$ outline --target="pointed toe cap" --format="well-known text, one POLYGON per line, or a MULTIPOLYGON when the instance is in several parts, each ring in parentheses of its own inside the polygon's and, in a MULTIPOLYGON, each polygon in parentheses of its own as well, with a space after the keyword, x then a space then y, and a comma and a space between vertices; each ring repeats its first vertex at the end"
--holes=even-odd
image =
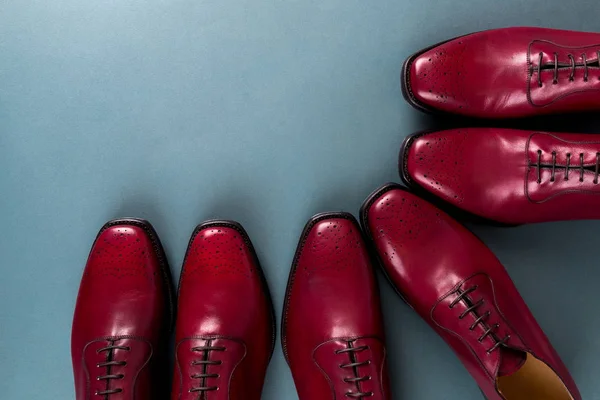
POLYGON ((440 111, 458 113, 466 113, 469 106, 466 89, 471 78, 467 68, 469 55, 466 54, 467 46, 461 37, 424 50, 410 57, 405 63, 403 75, 403 86, 406 98, 415 106, 426 111, 440 111))
POLYGON ((448 131, 418 134, 408 138, 402 150, 400 165, 400 175, 408 185, 416 185, 437 196, 457 206, 463 202, 465 195, 465 174, 469 175, 470 171, 465 171, 467 158, 464 153, 464 143, 466 139, 467 133, 460 130, 448 131))

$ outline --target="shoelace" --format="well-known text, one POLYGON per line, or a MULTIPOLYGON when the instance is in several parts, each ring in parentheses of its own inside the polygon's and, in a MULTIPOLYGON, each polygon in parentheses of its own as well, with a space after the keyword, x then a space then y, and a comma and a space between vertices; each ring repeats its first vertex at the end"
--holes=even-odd
MULTIPOLYGON (((541 159, 542 151, 538 149, 537 154, 537 184, 541 183, 541 169, 544 167, 551 168, 551 175, 550 182, 555 182, 555 172, 557 167, 556 162, 556 152, 552 151, 552 162, 550 165, 542 164, 541 159)), ((579 159, 580 163, 579 167, 571 167, 571 153, 566 153, 567 159, 565 167, 558 165, 559 169, 565 168, 565 175, 564 180, 569 181, 569 173, 570 169, 577 168, 579 169, 579 181, 584 182, 584 173, 586 169, 584 162, 584 153, 579 153, 579 159)), ((600 170, 600 152, 596 152, 596 162, 594 170, 594 176, 593 183, 598 185, 598 178, 600 170)))
POLYGON ((98 354, 102 352, 107 352, 107 361, 96 364, 98 368, 106 368, 106 374, 97 376, 97 381, 106 381, 107 385, 107 389, 102 391, 96 391, 95 394, 97 396, 106 396, 122 392, 122 388, 108 389, 110 384, 110 380, 119 380, 124 378, 124 374, 111 374, 110 370, 112 366, 126 366, 128 362, 124 361, 117 361, 112 359, 114 350, 119 350, 130 351, 130 347, 126 346, 120 346, 114 345, 114 342, 111 342, 111 345, 95 350, 98 354))
MULTIPOLYGON (((543 57, 544 55, 541 51, 539 54, 539 59, 537 68, 538 86, 541 87, 543 86, 541 76, 543 57)), ((574 81, 574 77, 577 64, 573 55, 569 53, 568 55, 570 62, 571 74, 570 72, 569 81, 574 81)), ((558 55, 555 51, 554 56, 554 71, 553 84, 558 84, 558 76, 559 68, 558 55)), ((585 53, 580 56, 583 61, 584 73, 584 82, 588 82, 588 61, 585 53)), ((598 62, 600 67, 600 51, 597 51, 597 60, 591 62, 598 62)))
POLYGON ((478 324, 482 324, 485 329, 484 333, 478 338, 478 342, 481 344, 486 337, 491 336, 496 343, 490 348, 485 351, 489 354, 505 343, 510 339, 510 334, 501 339, 497 338, 494 333, 499 327, 497 323, 491 326, 485 325, 485 320, 490 317, 491 313, 490 310, 480 316, 476 314, 477 308, 484 304, 484 298, 476 302, 472 302, 469 298, 468 295, 478 289, 478 284, 463 291, 450 303, 449 308, 451 309, 461 301, 465 301, 467 308, 459 317, 461 320, 472 312, 478 317, 469 328, 470 332, 476 328, 478 324))
POLYGON ((207 379, 212 378, 220 378, 219 374, 208 373, 208 367, 211 365, 221 365, 223 361, 217 360, 208 360, 211 351, 225 351, 226 347, 220 347, 212 346, 210 339, 205 346, 193 347, 191 350, 195 352, 203 352, 203 359, 192 361, 192 366, 202 365, 203 369, 202 373, 189 375, 191 379, 201 379, 200 386, 190 388, 188 392, 205 392, 218 390, 218 386, 208 386, 207 379))
POLYGON ((361 392, 360 390, 359 383, 363 381, 370 380, 371 376, 359 376, 358 371, 358 367, 368 365, 372 362, 370 360, 359 362, 358 363, 355 354, 369 349, 369 346, 365 346, 353 347, 354 341, 348 341, 347 344, 348 347, 344 349, 336 350, 334 354, 348 354, 351 362, 344 364, 340 364, 339 368, 346 369, 352 369, 354 376, 350 378, 344 378, 344 382, 357 384, 356 385, 357 392, 348 392, 344 395, 349 398, 362 399, 366 397, 370 397, 375 394, 372 392, 361 392))

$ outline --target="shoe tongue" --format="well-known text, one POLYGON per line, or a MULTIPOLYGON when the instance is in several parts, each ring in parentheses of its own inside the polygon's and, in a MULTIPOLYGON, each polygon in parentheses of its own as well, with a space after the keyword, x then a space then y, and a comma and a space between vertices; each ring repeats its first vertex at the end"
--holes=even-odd
POLYGON ((498 372, 498 376, 506 376, 511 375, 519 370, 522 366, 526 360, 527 356, 525 352, 509 348, 504 346, 500 346, 498 350, 502 353, 500 359, 501 361, 498 372))

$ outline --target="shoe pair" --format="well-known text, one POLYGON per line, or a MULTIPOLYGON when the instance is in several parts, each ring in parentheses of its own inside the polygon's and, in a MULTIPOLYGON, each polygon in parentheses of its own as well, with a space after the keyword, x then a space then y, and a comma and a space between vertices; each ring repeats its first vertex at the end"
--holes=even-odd
POLYGON ((209 221, 198 226, 191 237, 181 272, 176 323, 171 278, 165 255, 156 232, 148 222, 136 219, 122 219, 109 222, 100 231, 93 245, 82 279, 74 316, 72 334, 72 354, 77 400, 103 399, 107 400, 168 399, 168 361, 166 356, 171 330, 175 325, 175 362, 171 398, 182 400, 244 399, 259 400, 266 372, 275 345, 275 321, 269 292, 253 247, 247 234, 239 224, 229 221, 209 221))
MULTIPOLYGON (((581 400, 581 396, 570 374, 529 310, 503 266, 484 244, 464 227, 434 206, 396 184, 387 184, 370 195, 361 208, 361 222, 370 246, 385 274, 398 293, 451 347, 477 383, 487 400, 581 400)), ((391 399, 386 364, 386 351, 377 286, 358 224, 350 214, 318 214, 305 228, 295 255, 287 291, 282 324, 282 339, 285 356, 293 375, 300 400, 328 400, 345 398, 387 400, 391 399)))
POLYGON ((387 184, 370 195, 361 208, 361 220, 364 230, 387 277, 400 296, 440 335, 453 350, 477 383, 487 400, 581 400, 581 396, 571 376, 528 308, 505 269, 485 244, 463 226, 436 207, 397 184, 387 184))
MULTIPOLYGON (((408 137, 401 151, 399 171, 406 184, 424 196, 452 211, 462 211, 464 216, 510 225, 550 221, 600 218, 600 135, 527 131, 508 129, 468 128, 421 133, 408 137)), ((538 28, 505 28, 474 33, 449 40, 420 51, 406 60, 402 74, 402 88, 405 97, 411 105, 425 112, 448 113, 479 118, 501 118, 528 117, 561 113, 600 110, 600 34, 538 28)))

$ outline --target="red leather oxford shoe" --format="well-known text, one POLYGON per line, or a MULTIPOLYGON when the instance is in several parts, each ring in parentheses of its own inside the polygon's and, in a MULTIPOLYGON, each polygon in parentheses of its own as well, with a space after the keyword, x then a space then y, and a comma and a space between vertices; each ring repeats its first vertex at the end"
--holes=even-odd
POLYGON ((164 395, 160 384, 162 369, 164 365, 164 349, 172 319, 173 304, 169 269, 158 237, 149 222, 136 219, 120 219, 108 222, 100 231, 94 243, 85 268, 78 295, 72 329, 72 356, 77 400, 108 400, 161 399, 164 395))
POLYGON ((284 354, 292 372, 300 400, 366 399, 381 400, 390 399, 386 362, 386 354, 378 288, 359 226, 352 215, 345 213, 326 213, 317 215, 310 220, 303 231, 293 263, 287 290, 282 325, 282 338, 284 354))
POLYGON ((393 286, 415 310, 452 348, 476 381, 488 400, 581 400, 580 395, 571 376, 530 312, 504 268, 487 247, 464 227, 430 204, 395 184, 388 184, 374 192, 366 201, 361 210, 362 223, 376 250, 383 268, 393 286))
POLYGON ((267 367, 272 354, 275 340, 274 318, 269 291, 251 241, 242 226, 232 221, 207 221, 197 227, 191 237, 183 265, 179 287, 178 312, 176 326, 175 368, 172 395, 172 400, 260 400, 267 367))
POLYGON ((539 28, 520 27, 491 30, 470 34, 446 41, 423 50, 408 58, 404 65, 402 73, 402 89, 407 101, 422 111, 437 111, 481 118, 525 117, 543 114, 595 110, 600 110, 600 100, 598 96, 600 89, 600 34, 539 28))
POLYGON ((552 133, 506 129, 469 128, 417 134, 409 137, 401 150, 400 171, 403 180, 410 186, 437 197, 452 208, 457 208, 488 220, 510 225, 549 221, 600 218, 600 135, 552 133))

